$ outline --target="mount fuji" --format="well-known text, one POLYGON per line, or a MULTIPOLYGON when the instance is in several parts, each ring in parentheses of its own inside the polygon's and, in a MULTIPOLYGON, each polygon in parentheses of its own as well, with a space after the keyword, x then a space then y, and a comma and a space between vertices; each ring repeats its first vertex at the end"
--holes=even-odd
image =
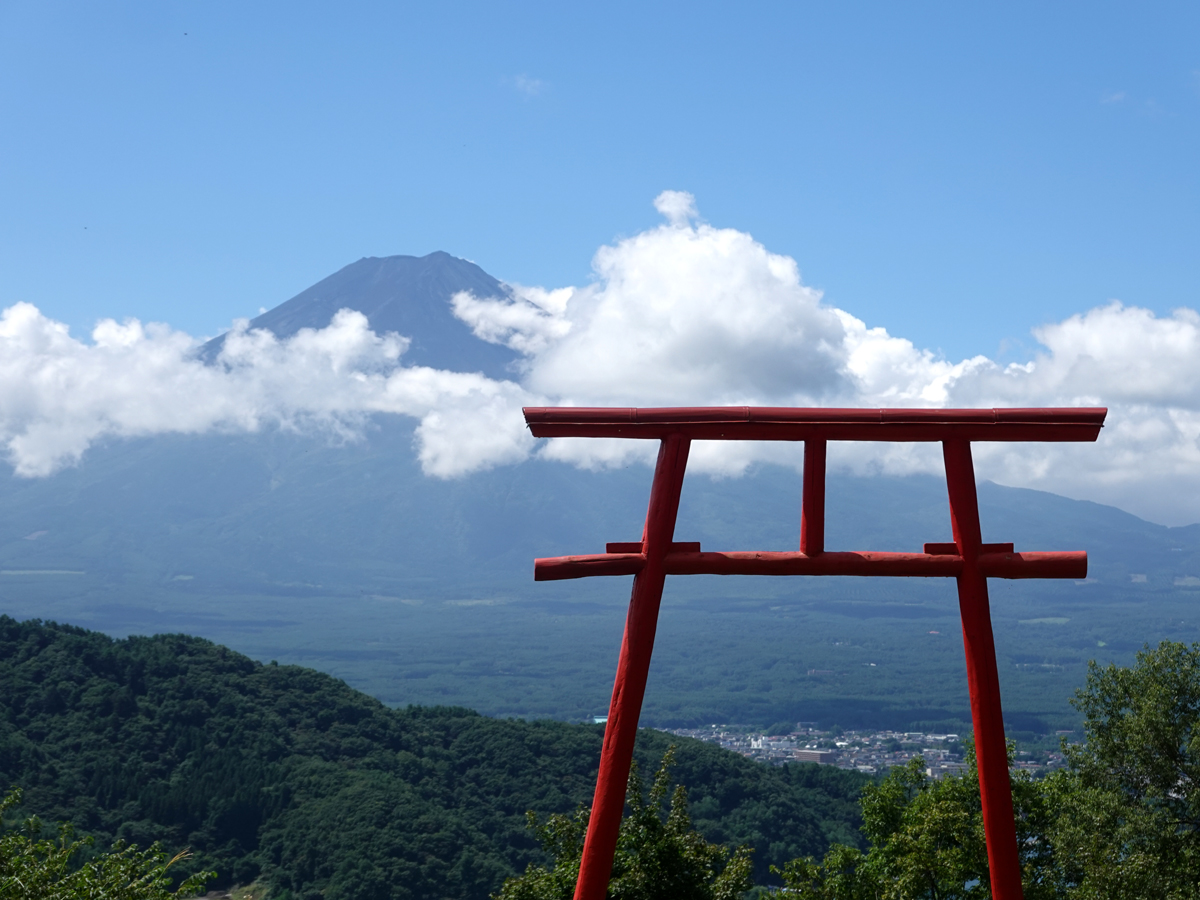
MULTIPOLYGON (((496 715, 583 718, 605 710, 628 596, 627 578, 533 584, 533 557, 601 551, 605 543, 640 536, 651 471, 638 465, 593 472, 538 458, 449 480, 426 477, 414 457, 412 421, 379 414, 356 441, 273 430, 247 435, 213 433, 110 440, 89 450, 79 465, 40 479, 0 476, 0 614, 68 622, 118 635, 186 630, 255 656, 320 667, 391 703, 455 703, 496 715)), ((953 585, 939 581, 697 578, 669 580, 644 718, 648 725, 816 720, 840 724, 964 727, 969 719, 953 585)), ((1014 734, 1074 727, 1075 715, 1066 702, 1090 659, 1125 661, 1146 642, 1200 637, 1200 525, 1169 529, 1101 505, 987 483, 979 486, 985 541, 1015 541, 1019 549, 1086 549, 1092 559, 1084 583, 993 583, 992 602, 1007 716, 1014 734)), ((407 363, 517 381, 517 353, 478 338, 452 312, 451 297, 464 290, 478 297, 507 296, 509 288, 471 262, 441 253, 360 259, 249 322, 282 338, 327 324, 340 308, 361 311, 375 331, 403 334, 407 363)), ((792 469, 760 464, 738 479, 690 477, 685 487, 676 538, 728 549, 791 549, 798 536, 800 484, 792 469)), ((833 477, 829 477, 827 547, 908 551, 951 536, 944 484, 934 477, 833 477)), ((214 363, 226 338, 219 336, 198 351, 214 363)))

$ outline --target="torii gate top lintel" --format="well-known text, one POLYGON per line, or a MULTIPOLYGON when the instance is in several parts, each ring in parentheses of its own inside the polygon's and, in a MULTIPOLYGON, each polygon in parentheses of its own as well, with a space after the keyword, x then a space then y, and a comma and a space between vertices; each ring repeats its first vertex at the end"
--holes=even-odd
POLYGON ((534 437, 657 439, 660 443, 642 540, 607 544, 606 553, 535 560, 535 581, 606 575, 635 575, 602 750, 598 777, 574 900, 604 900, 611 870, 665 577, 685 574, 828 575, 955 577, 958 587, 992 896, 997 900, 1021 900, 1022 888, 986 578, 1085 578, 1088 569, 1086 552, 1015 552, 1012 544, 983 544, 971 450, 972 441, 1089 442, 1097 440, 1108 410, 1101 408, 981 409, 848 409, 746 407, 622 408, 525 408, 525 419, 534 437), (922 553, 827 552, 824 547, 826 450, 828 441, 942 442, 954 543, 925 543, 922 553), (805 445, 798 552, 701 552, 700 544, 674 542, 674 530, 690 445, 693 440, 803 441, 805 445))
POLYGON ((830 441, 932 442, 953 439, 973 441, 1085 442, 1096 441, 1108 410, 1101 408, 896 409, 863 409, 740 407, 616 408, 568 407, 524 408, 525 419, 534 437, 612 437, 632 439, 661 439, 673 433, 695 440, 801 441, 814 439, 830 441))

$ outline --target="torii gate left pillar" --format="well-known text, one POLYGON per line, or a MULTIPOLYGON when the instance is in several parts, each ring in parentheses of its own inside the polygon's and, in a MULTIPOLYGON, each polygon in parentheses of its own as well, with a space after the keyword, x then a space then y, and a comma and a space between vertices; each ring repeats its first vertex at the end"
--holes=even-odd
POLYGON ((970 441, 1095 441, 1107 413, 1105 409, 933 410, 850 410, 741 408, 663 409, 526 408, 526 420, 536 437, 617 437, 658 439, 661 443, 641 542, 610 543, 605 554, 535 560, 535 580, 634 574, 634 582, 601 754, 600 766, 574 900, 603 900, 607 892, 666 574, 838 575, 956 577, 958 588, 992 892, 995 900, 1022 900, 1022 887, 986 578, 1086 578, 1087 560, 1085 552, 1015 553, 1011 544, 982 544, 970 441), (829 440, 942 441, 954 544, 925 544, 924 553, 828 552, 824 550, 825 451, 829 440), (698 544, 672 540, 691 440, 804 440, 805 452, 799 552, 746 552, 702 553, 698 544))

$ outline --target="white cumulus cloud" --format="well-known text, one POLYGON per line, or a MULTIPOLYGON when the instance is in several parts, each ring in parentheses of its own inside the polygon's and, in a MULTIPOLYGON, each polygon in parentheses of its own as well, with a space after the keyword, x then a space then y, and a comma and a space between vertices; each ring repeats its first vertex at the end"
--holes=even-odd
MULTIPOLYGON (((594 468, 652 458, 655 448, 635 441, 532 441, 522 424, 521 405, 746 405, 883 407, 1110 406, 1109 422, 1097 444, 978 444, 976 455, 979 476, 1117 505, 1162 523, 1200 521, 1200 313, 1184 308, 1166 316, 1112 302, 1033 331, 1040 350, 1025 364, 1004 366, 984 356, 951 361, 824 303, 820 292, 804 284, 795 260, 771 252, 746 233, 704 223, 690 194, 666 190, 654 201, 664 224, 600 248, 593 259, 594 281, 584 286, 551 289, 513 285, 504 297, 453 296, 452 309, 479 339, 508 346, 523 356, 512 381, 404 365, 408 336, 373 334, 362 314, 343 309, 325 329, 302 331, 287 340, 237 324, 214 366, 196 359, 196 340, 163 326, 102 321, 86 343, 24 303, 0 316, 0 442, 19 475, 42 475, 79 460, 91 443, 103 437, 275 427, 353 437, 371 414, 401 414, 418 420, 415 449, 426 473, 443 478, 540 455, 594 468)), ((931 445, 860 445, 832 447, 831 464, 861 472, 941 472, 940 452, 931 445)), ((798 448, 776 444, 713 443, 693 447, 693 470, 735 476, 757 461, 798 464, 798 448)))
MULTIPOLYGON (((1200 520, 1200 314, 1187 308, 1162 318, 1147 310, 1110 303, 1033 331, 1041 350, 1027 364, 1003 366, 984 356, 952 362, 822 302, 821 293, 803 284, 795 260, 772 253, 745 233, 701 223, 692 195, 668 190, 654 201, 666 223, 598 250, 594 261, 595 283, 565 292, 530 316, 523 298, 488 300, 492 333, 461 311, 479 336, 526 352, 523 384, 532 391, 570 405, 764 405, 877 407, 1108 406, 1112 412, 1097 445, 1024 444, 976 446, 979 476, 1114 504, 1155 520, 1175 524, 1200 520)), ((830 462, 858 472, 941 472, 940 449, 928 445, 837 445, 830 462)), ((735 475, 756 461, 798 462, 795 448, 766 444, 704 444, 693 449, 693 469, 735 475)), ((540 453, 592 467, 651 457, 652 449, 632 442, 577 440, 549 442, 540 453)))
POLYGON ((172 432, 253 431, 266 427, 325 432, 344 439, 357 435, 366 417, 378 413, 402 414, 419 419, 417 452, 427 473, 448 476, 525 458, 533 443, 511 411, 535 398, 513 382, 492 380, 481 375, 402 366, 407 337, 373 334, 363 314, 342 309, 324 330, 305 329, 283 341, 266 330, 248 330, 242 321, 228 334, 217 365, 207 366, 195 356, 196 340, 164 326, 106 320, 96 325, 90 344, 74 339, 63 325, 48 319, 30 304, 17 304, 0 314, 0 439, 18 475, 43 476, 78 460, 93 442, 107 436, 130 437, 172 432), (488 439, 484 446, 465 435, 465 420, 486 423, 488 439))
POLYGON ((505 299, 476 297, 470 292, 459 292, 450 299, 455 315, 469 325, 476 336, 486 341, 505 345, 526 355, 536 355, 566 335, 572 325, 566 316, 567 303, 575 292, 573 288, 551 290, 510 285, 513 297, 505 299))

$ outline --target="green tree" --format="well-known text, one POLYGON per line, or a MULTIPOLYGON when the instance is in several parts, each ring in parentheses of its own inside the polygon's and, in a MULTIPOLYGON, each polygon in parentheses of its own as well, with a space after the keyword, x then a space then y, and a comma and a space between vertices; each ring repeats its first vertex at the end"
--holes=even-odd
POLYGON ((1073 701, 1085 718, 1086 743, 1067 749, 1069 769, 1047 781, 1047 797, 1056 811, 1054 837, 1066 896, 1083 899, 1140 900, 1145 897, 1178 900, 1200 898, 1200 644, 1165 643, 1142 650, 1131 668, 1090 664, 1086 686, 1073 701))
MULTIPOLYGON (((173 864, 187 858, 186 851, 170 859, 157 843, 144 850, 118 841, 108 853, 99 854, 80 864, 76 857, 83 848, 91 845, 91 839, 76 840, 70 824, 60 824, 56 840, 41 838, 42 825, 36 817, 30 817, 18 828, 0 834, 0 900, 166 900, 194 896, 202 891, 204 883, 216 874, 211 872, 197 873, 188 878, 175 890, 171 892, 168 870, 173 864)), ((14 788, 0 802, 0 816, 20 802, 21 792, 14 788)))
MULTIPOLYGON (((862 796, 863 832, 872 845, 867 852, 835 843, 820 862, 811 857, 794 860, 775 872, 782 876, 786 887, 804 900, 973 900, 990 896, 979 786, 973 746, 967 746, 965 773, 936 780, 927 777, 921 757, 891 771, 879 784, 866 787, 862 796)), ((1047 808, 1039 784, 1023 772, 1012 777, 1021 861, 1025 876, 1027 898, 1054 897, 1052 882, 1047 876, 1053 855, 1047 834, 1047 808)))
MULTIPOLYGON (((663 808, 670 786, 670 772, 675 750, 671 746, 664 756, 647 797, 643 797, 643 786, 636 763, 631 770, 627 791, 628 813, 621 822, 614 863, 607 896, 613 900, 734 900, 753 885, 751 850, 742 846, 733 852, 707 841, 692 829, 685 788, 676 786, 664 817, 663 808)), ((590 811, 581 805, 573 816, 552 815, 542 824, 533 812, 527 813, 529 824, 555 862, 548 868, 531 863, 524 874, 508 879, 494 900, 569 900, 574 893, 590 811)))
MULTIPOLYGON (((1011 776, 1025 897, 1034 900, 1200 900, 1200 644, 1165 643, 1141 651, 1133 667, 1090 665, 1087 682, 1072 701, 1085 717, 1086 743, 1066 749, 1068 767, 1039 781, 1022 772, 1011 776)), ((872 845, 866 853, 836 843, 820 862, 811 857, 794 860, 779 870, 787 889, 805 900, 970 900, 991 897, 974 757, 969 747, 965 773, 935 782, 925 777, 919 758, 863 791, 863 832, 872 845)))

